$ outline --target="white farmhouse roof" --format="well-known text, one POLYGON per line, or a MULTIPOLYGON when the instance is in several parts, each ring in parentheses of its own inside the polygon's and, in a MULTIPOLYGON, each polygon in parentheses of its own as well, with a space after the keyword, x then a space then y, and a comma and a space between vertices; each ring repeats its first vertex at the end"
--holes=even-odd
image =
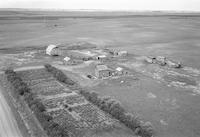
POLYGON ((66 60, 66 62, 70 60, 70 58, 69 57, 65 57, 64 60, 65 62, 66 60))
POLYGON ((97 57, 102 58, 106 58, 106 55, 100 55, 97 57))
POLYGON ((53 44, 49 45, 46 49, 46 54, 51 55, 51 51, 55 48, 57 48, 57 46, 55 45, 51 45, 53 44))
POLYGON ((120 67, 117 67, 116 70, 118 71, 122 71, 124 69, 120 67))

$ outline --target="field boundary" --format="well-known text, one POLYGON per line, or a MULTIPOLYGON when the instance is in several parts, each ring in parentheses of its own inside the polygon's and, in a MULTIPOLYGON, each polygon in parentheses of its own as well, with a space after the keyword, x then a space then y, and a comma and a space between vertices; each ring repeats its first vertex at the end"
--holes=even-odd
MULTIPOLYGON (((43 128, 42 130, 40 123, 39 125, 38 121, 32 113, 32 111, 27 107, 25 103, 21 98, 17 99, 16 99, 11 91, 13 90, 13 87, 7 82, 5 74, 2 74, 1 79, 2 80, 1 85, 3 81, 5 85, 1 86, 6 92, 3 92, 4 96, 6 96, 8 100, 9 106, 11 106, 13 109, 10 110, 13 112, 15 111, 13 110, 14 108, 16 112, 15 115, 16 113, 18 114, 14 116, 18 118, 15 119, 18 120, 19 123, 23 122, 24 128, 26 128, 27 131, 24 131, 26 129, 23 129, 23 132, 22 131, 24 137, 27 137, 27 134, 31 137, 47 137, 46 133, 44 133, 43 128), (38 135, 38 130, 40 129, 41 130, 38 135), (31 125, 34 125, 34 127, 29 125, 31 122, 31 125), (40 133, 43 132, 43 135, 40 133), (36 128, 34 131, 35 126, 36 127, 36 128), (21 121, 21 122, 19 121, 20 119, 21 121), (23 133, 25 132, 27 132, 27 133, 23 133)), ((22 130, 22 127, 20 127, 20 130, 22 130)))
POLYGON ((149 122, 144 122, 141 118, 130 113, 125 111, 123 107, 120 102, 116 100, 109 97, 103 97, 105 98, 100 97, 97 93, 93 92, 90 92, 83 89, 82 88, 79 84, 75 82, 70 78, 67 76, 60 70, 54 67, 49 64, 46 64, 45 67, 48 72, 52 73, 53 76, 59 81, 66 84, 69 88, 72 87, 78 89, 80 94, 84 96, 87 100, 99 108, 106 113, 110 114, 112 117, 118 120, 126 126, 135 132, 135 134, 144 137, 152 137, 154 133, 154 129, 151 123, 149 122))

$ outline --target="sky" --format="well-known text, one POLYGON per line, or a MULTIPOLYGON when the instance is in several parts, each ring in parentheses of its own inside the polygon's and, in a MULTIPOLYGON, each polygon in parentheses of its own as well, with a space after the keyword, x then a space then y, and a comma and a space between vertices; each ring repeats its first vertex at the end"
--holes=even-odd
POLYGON ((109 10, 159 10, 163 10, 184 11, 200 11, 200 0, 0 0, 0 8, 31 8, 52 9, 67 9, 71 10, 82 9, 90 9, 109 10))

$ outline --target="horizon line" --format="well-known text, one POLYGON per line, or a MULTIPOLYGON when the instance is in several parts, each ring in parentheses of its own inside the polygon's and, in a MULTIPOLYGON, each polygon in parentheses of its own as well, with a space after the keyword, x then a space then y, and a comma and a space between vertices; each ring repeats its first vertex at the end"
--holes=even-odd
POLYGON ((100 12, 159 12, 163 13, 161 12, 166 13, 200 13, 200 11, 192 10, 142 10, 126 9, 119 10, 115 9, 71 9, 55 8, 0 8, 0 10, 21 10, 38 11, 36 10, 43 11, 80 11, 91 12, 95 11, 100 12))

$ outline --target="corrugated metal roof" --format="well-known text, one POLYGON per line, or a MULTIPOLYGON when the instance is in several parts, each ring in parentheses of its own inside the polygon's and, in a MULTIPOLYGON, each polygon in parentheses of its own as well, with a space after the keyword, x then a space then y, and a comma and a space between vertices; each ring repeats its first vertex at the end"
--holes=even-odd
POLYGON ((55 45, 51 45, 53 44, 49 45, 46 49, 46 54, 51 55, 51 51, 55 48, 57 48, 57 46, 55 45))

